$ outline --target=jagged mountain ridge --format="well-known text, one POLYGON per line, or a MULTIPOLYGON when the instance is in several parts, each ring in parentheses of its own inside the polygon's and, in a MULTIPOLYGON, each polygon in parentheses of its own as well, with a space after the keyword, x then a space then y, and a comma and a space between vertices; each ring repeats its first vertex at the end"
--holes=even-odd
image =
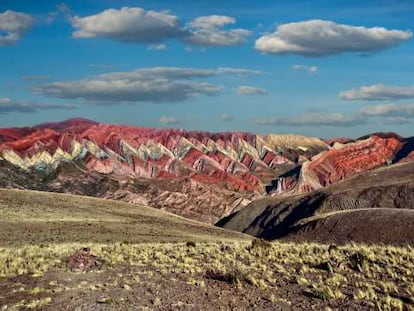
POLYGON ((268 192, 279 195, 302 193, 325 187, 372 169, 396 162, 407 162, 414 159, 414 139, 404 139, 395 134, 374 134, 354 140, 343 138, 324 140, 296 135, 259 135, 237 132, 213 133, 175 129, 158 129, 99 123, 78 118, 61 122, 41 124, 33 127, 0 129, 0 187, 62 192, 106 198, 147 205, 208 223, 213 223, 241 209, 252 201, 268 192))
POLYGON ((331 146, 330 148, 313 157, 312 159, 303 163, 301 167, 297 167, 273 180, 271 185, 267 186, 267 192, 273 195, 306 193, 332 185, 340 181, 345 180, 351 177, 379 167, 393 164, 406 162, 414 160, 414 138, 403 138, 393 133, 375 133, 355 140, 340 139, 336 141, 331 140, 327 141, 331 146))
POLYGON ((56 168, 60 163, 81 160, 85 163, 86 170, 117 176, 156 178, 174 178, 188 176, 193 180, 212 184, 223 183, 236 190, 253 191, 261 192, 263 188, 262 182, 275 176, 282 167, 291 168, 328 148, 327 144, 320 139, 294 135, 257 135, 239 132, 213 133, 189 131, 174 129, 156 129, 98 123, 93 121, 81 119, 73 119, 62 122, 42 124, 31 128, 20 128, 0 129, 0 158, 5 160, 25 170, 31 168, 44 169, 48 167, 56 168))

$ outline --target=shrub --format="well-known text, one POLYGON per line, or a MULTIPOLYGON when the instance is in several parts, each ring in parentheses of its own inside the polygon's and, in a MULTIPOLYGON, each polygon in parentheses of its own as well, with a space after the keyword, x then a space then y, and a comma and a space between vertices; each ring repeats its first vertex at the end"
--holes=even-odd
POLYGON ((187 241, 186 244, 187 247, 196 247, 196 243, 193 241, 187 241))
POLYGON ((245 273, 238 269, 233 269, 230 271, 223 271, 207 270, 205 273, 205 277, 208 279, 214 280, 231 284, 239 286, 243 284, 244 283, 249 283, 249 279, 245 273))
POLYGON ((268 256, 269 254, 269 252, 272 247, 272 246, 271 242, 267 241, 267 240, 255 238, 251 243, 250 246, 247 247, 247 249, 250 253, 255 252, 261 255, 268 256))
POLYGON ((362 272, 365 268, 366 264, 366 258, 363 254, 359 252, 356 252, 349 256, 349 262, 350 268, 356 271, 362 272))

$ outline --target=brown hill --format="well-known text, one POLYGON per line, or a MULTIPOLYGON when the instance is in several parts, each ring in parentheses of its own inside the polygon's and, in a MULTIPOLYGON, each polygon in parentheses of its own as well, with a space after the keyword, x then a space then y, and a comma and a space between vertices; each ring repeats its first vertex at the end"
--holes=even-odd
POLYGON ((145 206, 73 195, 23 190, 0 189, 0 246, 16 246, 32 244, 37 245, 44 243, 108 243, 112 243, 128 241, 130 243, 157 242, 213 241, 232 240, 245 240, 246 236, 226 230, 222 230, 208 225, 145 206))
POLYGON ((298 222, 290 231, 286 238, 295 241, 315 241, 325 243, 333 243, 344 244, 350 241, 360 243, 393 244, 400 245, 413 244, 414 240, 414 210, 409 209, 376 208, 374 209, 368 209, 346 210, 332 213, 322 214, 314 217, 310 217, 298 222))
POLYGON ((410 210, 414 208, 414 162, 408 162, 384 167, 364 173, 329 187, 306 194, 290 196, 267 198, 254 201, 241 210, 220 221, 217 225, 230 229, 269 239, 289 237, 294 240, 295 232, 300 232, 301 239, 318 240, 330 239, 332 241, 341 242, 354 239, 368 243, 380 242, 374 233, 376 229, 380 227, 385 236, 381 238, 381 242, 397 243, 414 243, 414 237, 401 233, 400 238, 393 233, 396 227, 403 232, 409 229, 401 225, 400 219, 407 217, 414 217, 410 210), (366 226, 366 220, 374 216, 378 221, 377 225, 372 224, 374 217, 370 221, 370 226, 366 226), (350 213, 326 214, 346 210, 358 210, 358 212, 350 213), (340 234, 331 234, 330 229, 334 220, 339 220, 331 232, 340 232, 340 234), (358 226, 358 235, 352 235, 358 226), (308 228, 318 227, 314 231, 308 228), (381 208, 375 212, 375 208, 381 208), (392 212, 388 209, 396 209, 392 212), (401 216, 396 216, 401 212, 401 216), (321 218, 311 218, 317 216, 321 218), (305 235, 309 231, 309 236, 305 235))

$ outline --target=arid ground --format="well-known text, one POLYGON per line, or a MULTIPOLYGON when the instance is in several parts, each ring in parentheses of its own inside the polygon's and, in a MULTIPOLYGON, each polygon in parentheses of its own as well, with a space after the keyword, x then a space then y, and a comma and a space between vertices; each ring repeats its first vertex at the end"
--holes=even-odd
POLYGON ((0 190, 1 225, 0 230, 0 304, 3 309, 85 310, 277 310, 376 310, 414 310, 414 251, 412 247, 382 246, 351 244, 340 246, 325 244, 282 242, 268 242, 237 233, 195 222, 154 209, 113 201, 59 194, 12 190, 0 190), (69 257, 84 248, 89 248, 94 264, 87 269, 73 269, 69 257))

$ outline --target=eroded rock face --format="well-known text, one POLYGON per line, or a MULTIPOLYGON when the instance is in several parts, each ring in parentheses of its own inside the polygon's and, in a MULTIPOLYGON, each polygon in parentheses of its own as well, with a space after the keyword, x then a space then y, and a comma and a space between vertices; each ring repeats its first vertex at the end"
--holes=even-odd
POLYGON ((0 157, 9 162, 25 170, 33 168, 42 169, 46 167, 56 168, 62 163, 81 159, 87 171, 119 177, 172 178, 189 177, 194 180, 210 184, 224 184, 238 191, 263 192, 263 180, 270 180, 278 175, 279 170, 284 171, 328 148, 328 144, 317 138, 311 138, 295 135, 259 135, 235 132, 220 133, 192 132, 175 129, 154 129, 97 123, 92 121, 80 119, 73 119, 58 123, 47 123, 31 128, 0 129, 0 157))
POLYGON ((411 160, 413 147, 410 139, 404 139, 394 134, 374 134, 374 135, 352 142, 345 144, 334 142, 331 148, 315 156, 309 161, 304 162, 299 170, 289 172, 274 181, 272 187, 267 191, 275 195, 285 193, 304 193, 319 189, 336 183, 337 182, 378 167, 411 160), (404 149, 404 155, 401 153, 404 149))
POLYGON ((80 195, 85 195, 123 201, 129 203, 150 206, 163 210, 188 218, 208 223, 213 224, 223 217, 239 210, 252 201, 258 195, 248 192, 237 192, 229 188, 217 185, 212 185, 196 181, 187 177, 183 178, 174 178, 152 179, 143 178, 133 179, 124 178, 116 180, 100 174, 91 174, 82 176, 78 171, 74 173, 67 169, 58 172, 60 173, 46 185, 49 191, 62 192, 67 192, 80 195))
POLYGON ((414 160, 414 139, 404 139, 394 134, 375 134, 352 141, 344 138, 325 140, 295 135, 260 135, 236 132, 214 133, 190 131, 175 129, 156 129, 99 123, 82 119, 72 119, 63 122, 48 123, 33 127, 0 129, 0 187, 22 188, 47 191, 64 192, 126 201, 131 203, 144 204, 208 223, 212 223, 240 209, 254 199, 268 192, 272 194, 301 193, 325 187, 376 167, 398 162, 408 162, 414 160))

